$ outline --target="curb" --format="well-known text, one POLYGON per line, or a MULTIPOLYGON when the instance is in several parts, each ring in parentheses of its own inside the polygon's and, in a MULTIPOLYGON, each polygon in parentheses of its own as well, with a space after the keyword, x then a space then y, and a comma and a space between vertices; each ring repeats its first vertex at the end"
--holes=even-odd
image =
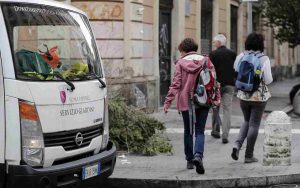
MULTIPOLYGON (((282 111, 286 113, 287 114, 293 111, 294 110, 292 105, 290 104, 287 105, 287 106, 280 110, 278 111, 282 111)), ((263 111, 266 113, 270 113, 274 111, 268 110, 263 111)))
POLYGON ((293 111, 294 109, 293 108, 293 104, 292 106, 291 104, 287 106, 283 109, 281 110, 287 114, 293 111))
POLYGON ((243 178, 221 179, 194 180, 185 180, 175 179, 171 180, 169 179, 156 179, 158 180, 150 179, 137 179, 115 178, 111 178, 107 179, 104 185, 111 188, 142 188, 140 187, 147 188, 222 188, 240 188, 245 187, 249 188, 268 187, 275 185, 282 184, 300 183, 300 174, 291 174, 289 175, 282 175, 259 177, 247 177, 243 178))

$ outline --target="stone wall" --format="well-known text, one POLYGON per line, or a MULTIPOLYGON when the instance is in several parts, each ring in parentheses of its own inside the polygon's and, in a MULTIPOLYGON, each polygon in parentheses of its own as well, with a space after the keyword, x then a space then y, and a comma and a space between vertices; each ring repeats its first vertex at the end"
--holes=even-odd
POLYGON ((197 13, 196 15, 197 9, 197 1, 195 0, 188 0, 190 1, 186 1, 185 6, 185 37, 194 38, 192 39, 197 40, 197 26, 196 21, 198 20, 196 19, 197 13))
POLYGON ((124 26, 123 22, 124 16, 124 7, 122 1, 109 1, 105 2, 101 1, 72 1, 72 5, 86 12, 91 22, 91 24, 97 43, 103 62, 104 67, 107 78, 120 78, 124 76, 123 66, 124 50, 124 41, 123 43, 124 35, 124 26))
POLYGON ((153 11, 154 1, 150 0, 130 0, 126 1, 120 0, 109 1, 97 0, 90 1, 76 0, 72 0, 72 5, 86 12, 91 22, 92 28, 94 32, 102 59, 106 76, 109 86, 109 97, 116 97, 118 96, 125 97, 129 103, 141 108, 156 109, 158 105, 157 85, 156 82, 157 78, 154 73, 155 66, 154 61, 154 36, 153 31, 154 15, 153 11))
MULTIPOLYGON (((103 62, 107 80, 109 84, 109 96, 113 97, 121 95, 128 99, 130 103, 141 108, 157 109, 159 102, 159 77, 158 44, 159 1, 149 0, 71 0, 71 4, 86 12, 89 17, 97 42, 103 62)), ((172 21, 171 51, 172 61, 180 57, 177 48, 180 41, 185 37, 189 37, 193 38, 201 45, 201 22, 200 18, 201 12, 201 0, 173 0, 172 21)), ((247 36, 247 4, 237 0, 213 0, 213 36, 218 33, 225 33, 228 39, 228 47, 230 47, 230 7, 233 5, 238 7, 238 53, 244 50, 244 43, 247 36)), ((292 51, 288 48, 286 44, 278 44, 272 35, 271 30, 263 27, 262 31, 266 37, 266 48, 265 53, 271 57, 273 73, 275 80, 279 80, 285 77, 290 77, 296 74, 300 63, 300 48, 295 49, 296 59, 291 58, 292 51)), ((174 66, 172 62, 172 68, 171 72, 174 72, 174 66)))

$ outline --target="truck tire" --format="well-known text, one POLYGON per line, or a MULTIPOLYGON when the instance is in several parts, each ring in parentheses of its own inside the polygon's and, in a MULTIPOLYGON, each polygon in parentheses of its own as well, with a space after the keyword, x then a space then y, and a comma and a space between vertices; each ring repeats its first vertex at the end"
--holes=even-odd
POLYGON ((300 115, 300 90, 298 90, 298 91, 295 95, 293 100, 293 104, 294 112, 295 114, 300 115))
POLYGON ((292 89, 289 94, 290 99, 290 103, 293 104, 293 101, 295 96, 300 88, 300 84, 296 84, 298 85, 295 85, 292 89))

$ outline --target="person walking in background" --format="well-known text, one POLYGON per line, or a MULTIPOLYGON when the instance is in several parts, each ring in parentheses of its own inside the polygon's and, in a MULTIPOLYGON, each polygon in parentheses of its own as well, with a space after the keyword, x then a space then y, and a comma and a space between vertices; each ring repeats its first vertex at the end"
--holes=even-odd
POLYGON ((226 38, 223 34, 219 34, 214 37, 213 44, 216 50, 212 51, 209 56, 211 60, 215 67, 217 76, 217 80, 221 85, 221 106, 223 110, 223 118, 221 122, 219 111, 220 113, 220 107, 213 107, 212 124, 212 128, 211 135, 215 138, 220 138, 220 127, 222 124, 222 143, 227 144, 228 142, 228 138, 231 125, 231 121, 232 103, 234 91, 234 70, 233 66, 236 58, 236 53, 226 47, 226 38))
POLYGON ((262 116, 268 100, 271 96, 267 86, 269 84, 273 81, 270 62, 269 58, 263 54, 264 48, 264 39, 262 35, 255 33, 251 33, 247 38, 245 44, 245 51, 239 55, 236 59, 234 64, 234 68, 237 74, 236 86, 238 90, 237 96, 240 100, 240 104, 243 114, 244 118, 244 122, 240 129, 238 137, 234 145, 231 156, 234 160, 238 160, 239 156, 239 152, 243 144, 245 139, 247 138, 247 144, 245 154, 245 163, 250 163, 259 161, 254 156, 254 148, 258 134, 262 116))
MULTIPOLYGON (((164 103, 164 112, 167 113, 170 106, 175 97, 177 98, 177 107, 178 111, 182 114, 184 125, 184 150, 187 162, 187 169, 193 169, 195 164, 197 173, 202 174, 206 173, 202 161, 204 150, 204 145, 205 139, 204 134, 205 126, 209 110, 209 106, 198 106, 197 108, 193 108, 193 103, 191 97, 191 93, 193 92, 196 82, 196 80, 204 64, 208 63, 214 71, 214 68, 208 57, 202 56, 196 53, 198 46, 193 39, 189 38, 185 38, 180 44, 178 48, 181 54, 181 58, 176 62, 175 74, 164 103), (194 118, 195 120, 195 143, 193 149, 193 130, 194 118)), ((217 93, 213 101, 214 105, 218 105, 220 100, 220 94, 217 93)))

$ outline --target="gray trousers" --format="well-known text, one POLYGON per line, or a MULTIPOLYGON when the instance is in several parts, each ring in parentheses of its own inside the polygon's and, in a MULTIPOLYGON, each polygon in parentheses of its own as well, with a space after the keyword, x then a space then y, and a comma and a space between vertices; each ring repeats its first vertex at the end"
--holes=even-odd
POLYGON ((212 133, 215 134, 220 134, 220 127, 222 124, 222 137, 223 139, 227 139, 228 138, 231 125, 232 102, 233 98, 234 88, 233 86, 223 86, 225 87, 221 87, 221 104, 219 108, 218 106, 213 108, 212 121, 212 133), (221 122, 220 113, 220 107, 224 110, 223 111, 223 118, 221 122))
POLYGON ((266 106, 267 102, 258 102, 246 101, 240 100, 240 104, 244 117, 244 122, 240 129, 240 131, 237 139, 235 142, 236 147, 239 149, 241 148, 245 139, 247 138, 247 143, 245 157, 249 158, 253 157, 254 148, 258 134, 259 130, 259 128, 264 110, 266 106))

